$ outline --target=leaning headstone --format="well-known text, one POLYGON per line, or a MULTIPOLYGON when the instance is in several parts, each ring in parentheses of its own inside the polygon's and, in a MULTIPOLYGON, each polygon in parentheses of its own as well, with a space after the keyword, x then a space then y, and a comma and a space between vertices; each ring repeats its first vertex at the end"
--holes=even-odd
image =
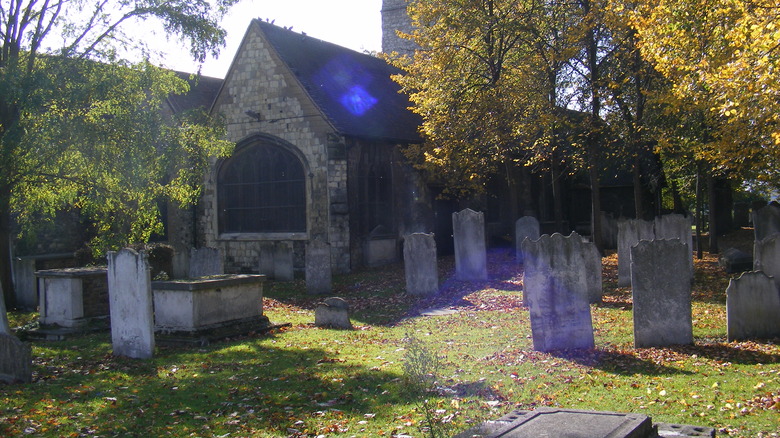
POLYGON ((590 303, 598 303, 602 301, 602 258, 595 244, 591 242, 583 242, 583 247, 582 254, 587 285, 588 295, 590 303))
POLYGON ((631 277, 635 344, 636 348, 655 347, 682 344, 689 344, 693 343, 691 308, 691 291, 690 274, 687 268, 688 247, 678 239, 664 240, 641 241, 631 248, 631 277))
POLYGON ((307 292, 311 294, 323 294, 330 293, 332 289, 332 278, 330 252, 330 245, 319 239, 314 239, 307 243, 305 259, 305 277, 307 292))
POLYGON ((204 247, 200 248, 193 248, 190 250, 189 263, 189 278, 196 278, 224 274, 224 268, 220 250, 217 248, 204 247))
POLYGON ((18 382, 27 383, 31 382, 31 369, 32 365, 31 350, 30 346, 12 335, 4 333, 0 333, 0 382, 13 383, 18 382))
POLYGON ((551 236, 543 235, 536 241, 525 239, 521 246, 525 258, 524 299, 529 308, 534 349, 540 351, 550 351, 566 349, 585 349, 595 347, 585 270, 582 238, 573 232, 568 238, 556 233, 551 236))
POLYGON ((155 344, 153 306, 150 271, 146 253, 142 251, 138 253, 131 249, 124 249, 118 252, 108 252, 108 283, 113 351, 115 355, 146 359, 152 357, 155 344))
POLYGON ((517 220, 515 224, 515 239, 516 259, 518 263, 523 263, 523 255, 521 249, 521 245, 525 238, 529 238, 531 240, 537 240, 540 236, 540 228, 538 220, 534 217, 530 216, 524 216, 517 220))
POLYGON ((755 239, 756 241, 760 241, 773 234, 780 233, 780 205, 776 202, 772 202, 762 208, 753 210, 751 215, 753 223, 755 239))
POLYGON ((436 255, 436 246, 433 234, 418 233, 414 233, 407 236, 404 241, 404 262, 406 285, 406 289, 407 293, 415 295, 428 295, 435 294, 439 289, 437 260, 436 255))
POLYGON ((642 240, 654 240, 654 223, 648 221, 633 219, 618 222, 618 287, 631 286, 631 248, 642 240))
POLYGON ((343 299, 339 297, 331 297, 326 299, 315 308, 315 326, 320 327, 325 327, 343 329, 352 329, 353 327, 349 318, 349 307, 347 302, 343 299))
POLYGON ((655 239, 673 239, 677 238, 687 245, 690 254, 688 258, 688 264, 692 279, 694 272, 693 258, 692 223, 691 218, 678 214, 669 214, 660 216, 654 218, 654 233, 655 239))
POLYGON ((762 271, 770 277, 774 277, 774 281, 780 286, 780 234, 773 234, 759 241, 754 242, 753 271, 762 271))
POLYGON ((751 339, 768 339, 780 337, 780 291, 773 279, 761 271, 743 273, 739 278, 730 280, 727 290, 726 308, 727 312, 727 336, 729 341, 751 339))
POLYGON ((465 209, 460 212, 452 213, 455 252, 456 274, 456 279, 465 281, 480 280, 487 280, 486 245, 485 241, 484 216, 482 212, 477 212, 470 209, 465 209))

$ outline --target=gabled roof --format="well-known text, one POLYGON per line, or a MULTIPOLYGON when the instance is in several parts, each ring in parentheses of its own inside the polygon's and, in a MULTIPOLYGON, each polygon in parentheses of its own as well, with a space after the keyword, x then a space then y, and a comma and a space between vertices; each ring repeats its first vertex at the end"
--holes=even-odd
POLYGON ((223 79, 197 75, 197 76, 182 72, 174 72, 178 77, 187 81, 190 86, 190 90, 186 94, 170 95, 168 98, 168 103, 173 113, 177 114, 190 109, 200 108, 209 109, 224 81, 223 79))
POLYGON ((346 136, 414 143, 422 141, 417 130, 422 120, 409 109, 410 103, 406 95, 399 93, 400 86, 389 77, 402 72, 381 59, 285 29, 256 19, 257 24, 280 58, 297 78, 305 91, 339 133, 346 136))

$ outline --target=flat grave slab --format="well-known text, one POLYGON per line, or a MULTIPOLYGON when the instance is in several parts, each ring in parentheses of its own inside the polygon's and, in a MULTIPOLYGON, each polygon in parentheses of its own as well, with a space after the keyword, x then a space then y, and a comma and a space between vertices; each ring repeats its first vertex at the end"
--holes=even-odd
POLYGON ((454 438, 540 438, 562 437, 569 438, 648 438, 671 437, 714 437, 714 429, 694 426, 665 424, 653 425, 651 417, 641 414, 550 408, 540 408, 533 411, 514 411, 496 420, 488 421, 455 436, 454 438))

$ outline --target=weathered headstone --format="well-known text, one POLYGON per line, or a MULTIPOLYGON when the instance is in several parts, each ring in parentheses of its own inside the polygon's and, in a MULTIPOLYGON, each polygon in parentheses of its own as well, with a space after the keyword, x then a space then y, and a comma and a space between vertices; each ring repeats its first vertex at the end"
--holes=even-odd
POLYGON ((305 277, 307 292, 311 294, 323 294, 330 293, 332 289, 331 253, 329 244, 319 239, 314 239, 309 241, 306 248, 305 263, 305 277))
POLYGON ((631 248, 641 240, 654 240, 654 226, 653 222, 633 219, 633 220, 618 221, 618 287, 631 286, 631 248))
POLYGON ((13 281, 17 307, 26 310, 35 310, 38 305, 37 282, 35 275, 36 265, 36 260, 32 257, 16 257, 12 265, 13 269, 13 281))
POLYGON ((769 276, 774 278, 775 283, 780 286, 780 234, 774 234, 768 236, 761 240, 754 242, 753 271, 762 271, 769 276))
POLYGON ((0 333, 0 382, 13 383, 18 382, 27 383, 31 382, 31 370, 32 366, 31 349, 29 345, 24 343, 14 336, 6 333, 0 333))
POLYGON ((477 212, 470 209, 465 209, 460 212, 452 213, 455 252, 456 274, 456 279, 465 281, 480 280, 487 280, 486 246, 485 239, 484 216, 482 212, 477 212))
POLYGON ((751 215, 753 223, 755 239, 756 241, 760 241, 773 234, 780 233, 780 205, 776 202, 772 202, 762 208, 753 210, 751 215))
POLYGON ((725 250, 719 258, 719 265, 723 267, 726 273, 732 274, 741 272, 750 271, 753 269, 753 256, 736 248, 731 247, 725 250))
POLYGON ((690 274, 687 268, 688 249, 686 245, 678 239, 664 240, 641 241, 631 248, 631 277, 635 344, 636 348, 655 347, 682 344, 689 344, 693 343, 691 308, 691 291, 690 274))
POLYGON ((591 348, 595 346, 588 294, 588 284, 585 273, 582 238, 574 232, 568 238, 556 233, 551 236, 543 235, 536 241, 525 239, 521 246, 525 257, 524 300, 529 308, 534 349, 540 351, 549 351, 565 349, 591 348))
POLYGON ((602 294, 603 290, 602 279, 602 258, 595 244, 591 242, 583 242, 583 249, 582 253, 587 284, 588 295, 590 303, 598 303, 602 301, 602 294))
POLYGON ((190 250, 189 263, 189 278, 196 278, 224 274, 224 270, 221 252, 218 248, 203 247, 201 248, 193 248, 190 250))
POLYGON ((113 354, 135 358, 152 358, 155 344, 154 331, 153 301, 151 287, 150 271, 145 252, 138 253, 131 249, 124 249, 118 252, 108 252, 108 280, 113 354))
POLYGON ((613 217, 612 215, 602 211, 601 213, 602 219, 602 243, 605 249, 613 249, 617 248, 618 236, 618 220, 613 217))
POLYGON ((287 241, 281 241, 275 243, 274 251, 273 274, 274 280, 279 281, 292 281, 294 278, 294 274, 293 251, 292 243, 287 241))
POLYGON ((517 220, 515 224, 515 239, 516 259, 518 263, 523 263, 523 256, 521 248, 521 244, 526 237, 532 240, 537 240, 540 236, 540 228, 538 220, 534 217, 530 216, 524 216, 517 220))
POLYGON ((331 297, 326 299, 315 308, 315 326, 320 327, 325 327, 343 329, 353 329, 349 316, 349 308, 348 304, 343 298, 337 297, 331 297))
POLYGON ((726 308, 727 312, 727 336, 729 341, 751 339, 768 339, 780 337, 780 290, 775 283, 774 279, 759 271, 743 273, 739 278, 730 280, 727 290, 726 308))
POLYGON ((436 246, 433 234, 418 233, 414 233, 406 236, 404 243, 404 262, 406 285, 406 289, 407 293, 417 295, 429 295, 437 293, 439 289, 437 260, 436 255, 436 246))
POLYGON ((688 263, 692 280, 694 272, 693 257, 692 222, 691 217, 687 217, 679 214, 666 214, 668 215, 657 216, 654 220, 654 233, 655 239, 673 239, 678 238, 682 242, 686 244, 689 252, 688 263))

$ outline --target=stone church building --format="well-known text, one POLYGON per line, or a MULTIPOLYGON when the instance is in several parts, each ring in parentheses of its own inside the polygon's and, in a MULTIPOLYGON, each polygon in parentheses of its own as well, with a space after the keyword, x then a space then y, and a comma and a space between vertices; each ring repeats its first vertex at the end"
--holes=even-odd
POLYGON ((201 78, 188 96, 171 100, 172 111, 208 101, 212 112, 224 115, 229 140, 237 142, 232 157, 215 162, 205 181, 203 196, 194 211, 169 210, 168 241, 180 251, 195 245, 221 248, 227 272, 259 272, 265 257, 293 257, 295 268, 302 270, 306 243, 315 239, 330 245, 333 272, 347 272, 356 267, 398 261, 402 236, 411 232, 432 231, 431 194, 415 170, 405 160, 400 150, 403 145, 421 141, 417 131, 420 119, 407 109, 410 103, 390 77, 398 72, 381 59, 300 34, 257 19, 251 22, 224 80, 201 78))

